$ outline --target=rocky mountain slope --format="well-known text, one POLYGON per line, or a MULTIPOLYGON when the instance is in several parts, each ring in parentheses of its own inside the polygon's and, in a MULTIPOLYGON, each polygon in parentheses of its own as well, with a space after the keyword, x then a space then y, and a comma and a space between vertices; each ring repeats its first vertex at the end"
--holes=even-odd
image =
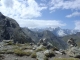
POLYGON ((34 32, 27 28, 22 28, 22 31, 27 35, 31 37, 33 41, 38 42, 41 37, 37 34, 40 34, 38 32, 34 32))
POLYGON ((24 43, 25 42, 31 42, 32 41, 31 38, 24 34, 24 33, 21 29, 18 23, 13 19, 6 16, 4 16, 0 11, 0 41, 5 40, 12 40, 10 39, 14 40, 14 42, 24 43))
POLYGON ((30 30, 27 28, 22 28, 22 29, 26 35, 30 36, 33 40, 33 41, 37 42, 41 39, 42 39, 46 38, 50 43, 59 48, 66 48, 67 46, 66 42, 62 41, 62 40, 58 38, 60 37, 55 36, 52 32, 47 30, 40 32, 34 32, 30 30))
POLYGON ((74 30, 66 29, 61 29, 60 27, 52 28, 48 27, 50 28, 39 29, 41 28, 34 28, 30 30, 35 31, 36 31, 40 32, 45 30, 49 30, 50 31, 55 35, 59 37, 62 37, 68 35, 77 34, 75 33, 80 32, 78 30, 74 30))

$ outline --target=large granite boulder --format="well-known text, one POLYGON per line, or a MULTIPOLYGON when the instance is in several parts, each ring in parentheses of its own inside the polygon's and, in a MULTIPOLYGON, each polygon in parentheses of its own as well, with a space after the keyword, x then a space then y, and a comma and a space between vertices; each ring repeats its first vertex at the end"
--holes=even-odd
POLYGON ((17 22, 13 19, 5 16, 0 12, 0 41, 7 40, 14 40, 14 42, 24 43, 25 42, 32 42, 31 38, 26 35, 25 34, 22 30, 17 22))

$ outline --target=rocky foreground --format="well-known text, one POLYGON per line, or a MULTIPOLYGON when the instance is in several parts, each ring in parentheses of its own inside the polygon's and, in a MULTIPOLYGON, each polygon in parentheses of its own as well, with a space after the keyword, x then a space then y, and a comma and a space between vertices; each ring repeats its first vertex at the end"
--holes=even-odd
POLYGON ((17 22, 13 19, 6 16, 4 16, 0 11, 0 60, 79 60, 80 56, 80 48, 78 47, 71 47, 67 48, 67 46, 66 42, 65 42, 59 38, 49 31, 47 31, 47 30, 41 33, 37 33, 39 34, 33 32, 28 29, 22 29, 17 22))
POLYGON ((52 48, 54 47, 49 48, 46 46, 42 44, 38 45, 37 45, 33 43, 24 43, 26 44, 13 43, 13 41, 11 40, 6 40, 8 41, 3 40, 5 41, 0 42, 0 60, 79 60, 80 56, 80 48, 76 47, 72 47, 66 50, 58 49, 56 47, 52 48))

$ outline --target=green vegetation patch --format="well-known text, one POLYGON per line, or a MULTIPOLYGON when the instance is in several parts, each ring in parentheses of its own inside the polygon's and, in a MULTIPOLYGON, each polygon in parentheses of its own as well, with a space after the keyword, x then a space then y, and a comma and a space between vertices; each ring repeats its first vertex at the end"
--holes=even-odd
POLYGON ((14 54, 14 51, 12 50, 8 50, 7 49, 6 54, 14 54))
POLYGON ((53 53, 46 53, 45 56, 48 57, 52 57, 56 55, 52 52, 53 53))
POLYGON ((13 45, 15 44, 11 41, 10 41, 6 44, 9 45, 13 45))
POLYGON ((0 51, 0 54, 5 54, 7 52, 4 51, 0 51))
POLYGON ((26 53, 26 56, 29 56, 33 53, 29 51, 24 53, 26 53))
POLYGON ((24 51, 23 53, 23 51, 19 49, 15 49, 14 52, 16 55, 21 56, 22 56, 26 55, 24 51))
POLYGON ((48 57, 47 58, 45 55, 44 60, 49 60, 48 57))
POLYGON ((32 58, 36 58, 37 57, 36 52, 32 53, 31 56, 32 58))
POLYGON ((19 49, 15 49, 14 52, 16 55, 21 56, 29 56, 33 53, 31 52, 24 52, 23 50, 19 49))
POLYGON ((36 50, 36 52, 43 51, 47 49, 44 47, 41 48, 36 50))

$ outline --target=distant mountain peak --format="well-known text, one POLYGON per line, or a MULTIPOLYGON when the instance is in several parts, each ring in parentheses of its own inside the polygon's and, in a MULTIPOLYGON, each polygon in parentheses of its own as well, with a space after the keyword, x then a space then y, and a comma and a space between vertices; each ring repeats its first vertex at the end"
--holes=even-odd
POLYGON ((53 28, 49 27, 49 28, 40 29, 42 28, 29 29, 31 30, 37 32, 35 31, 39 32, 47 30, 50 31, 55 35, 59 37, 64 37, 62 36, 69 35, 75 34, 80 31, 76 30, 66 29, 63 29, 59 27, 53 28))

